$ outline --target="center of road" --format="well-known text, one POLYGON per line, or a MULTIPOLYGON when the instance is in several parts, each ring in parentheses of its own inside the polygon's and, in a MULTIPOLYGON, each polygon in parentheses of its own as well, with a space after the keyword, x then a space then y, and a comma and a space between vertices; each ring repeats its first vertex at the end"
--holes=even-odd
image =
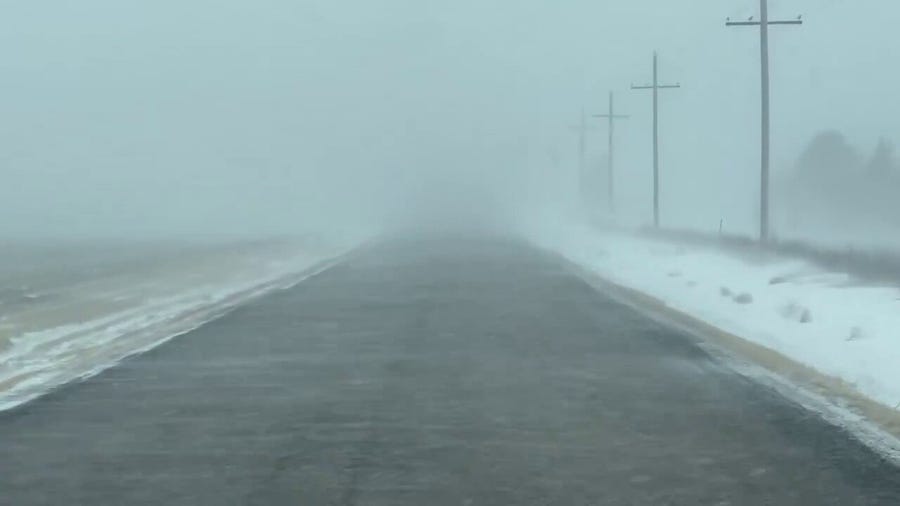
POLYGON ((900 505, 900 480, 896 471, 857 441, 771 390, 730 371, 681 334, 596 291, 562 261, 519 242, 493 239, 440 240, 402 239, 373 246, 292 289, 271 295, 82 383, 70 385, 0 416, 0 504, 334 504, 387 505, 638 504, 742 504, 900 505))

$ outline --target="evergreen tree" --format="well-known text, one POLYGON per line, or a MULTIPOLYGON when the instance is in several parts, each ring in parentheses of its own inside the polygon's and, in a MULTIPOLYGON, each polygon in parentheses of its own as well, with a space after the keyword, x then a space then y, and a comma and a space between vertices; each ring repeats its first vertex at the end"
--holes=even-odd
POLYGON ((847 141, 843 134, 835 130, 822 131, 814 137, 799 158, 796 168, 798 178, 810 182, 814 182, 826 180, 842 180, 853 176, 859 169, 862 164, 861 156, 847 141))
POLYGON ((895 174, 897 165, 894 155, 894 147, 892 143, 885 138, 881 138, 876 146, 875 150, 866 167, 868 173, 872 176, 882 179, 890 177, 895 174))

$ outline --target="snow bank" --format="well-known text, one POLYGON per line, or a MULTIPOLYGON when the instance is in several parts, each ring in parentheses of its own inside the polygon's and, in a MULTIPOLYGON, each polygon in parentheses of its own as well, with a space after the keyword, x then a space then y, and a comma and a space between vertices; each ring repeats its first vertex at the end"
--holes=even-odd
MULTIPOLYGON (((276 258, 261 253, 258 261, 246 262, 242 271, 235 263, 222 264, 219 276, 206 275, 202 282, 185 275, 183 271, 171 272, 168 279, 148 279, 160 292, 149 298, 132 297, 137 303, 133 306, 85 321, 80 321, 15 335, 0 350, 0 411, 13 408, 37 397, 55 387, 77 379, 89 377, 109 368, 128 356, 148 350, 222 315, 236 306, 274 290, 287 288, 329 267, 329 261, 346 251, 347 247, 327 249, 320 246, 307 251, 297 250, 276 258), (170 283, 166 290, 159 290, 156 285, 170 283), (180 285, 174 282, 180 277, 180 285)), ((123 291, 144 292, 147 286, 120 286, 105 293, 85 293, 82 298, 96 300, 104 296, 120 298, 123 291)))
POLYGON ((604 233, 583 226, 536 234, 533 240, 540 246, 554 251, 612 282, 651 295, 670 307, 704 321, 722 330, 776 351, 793 360, 848 383, 864 395, 890 408, 900 408, 900 291, 897 287, 865 285, 842 273, 825 271, 809 263, 756 251, 740 257, 708 246, 684 245, 614 232, 604 233))

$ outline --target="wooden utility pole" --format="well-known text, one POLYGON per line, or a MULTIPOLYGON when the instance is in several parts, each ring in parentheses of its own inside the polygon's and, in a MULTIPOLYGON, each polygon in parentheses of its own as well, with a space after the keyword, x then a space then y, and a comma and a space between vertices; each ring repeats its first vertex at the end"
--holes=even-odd
POLYGON ((761 166, 760 189, 760 242, 767 242, 770 237, 770 89, 769 66, 769 45, 768 26, 773 25, 799 25, 803 24, 801 16, 794 20, 781 20, 773 21, 769 19, 768 10, 768 0, 760 0, 760 20, 756 21, 752 17, 746 21, 736 21, 726 20, 726 26, 760 26, 761 76, 761 166))
POLYGON ((658 228, 660 224, 659 207, 659 133, 658 110, 658 92, 660 89, 681 88, 680 84, 660 85, 658 81, 658 55, 655 51, 653 54, 653 81, 651 85, 638 86, 632 85, 631 90, 646 89, 651 89, 653 100, 653 201, 654 227, 658 228))
POLYGON ((628 118, 630 116, 624 115, 616 115, 614 108, 614 93, 610 90, 609 97, 608 113, 594 115, 596 118, 608 118, 608 145, 607 182, 609 213, 615 213, 614 170, 614 130, 615 120, 628 118))
POLYGON ((581 112, 579 125, 571 128, 578 132, 578 164, 579 192, 582 199, 582 204, 586 204, 587 196, 586 157, 586 140, 587 132, 592 129, 587 125, 587 118, 584 107, 581 112))

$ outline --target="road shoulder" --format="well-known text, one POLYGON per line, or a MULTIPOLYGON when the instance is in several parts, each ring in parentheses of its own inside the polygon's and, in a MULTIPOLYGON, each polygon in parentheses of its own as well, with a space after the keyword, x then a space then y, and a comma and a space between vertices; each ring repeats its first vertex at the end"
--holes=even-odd
POLYGON ((548 251, 570 267, 582 279, 596 289, 664 325, 677 328, 692 337, 699 346, 741 375, 775 389, 782 395, 816 413, 829 422, 846 430, 895 465, 900 465, 900 413, 867 397, 846 382, 791 359, 776 351, 723 330, 701 319, 673 308, 660 299, 634 289, 613 282, 586 268, 576 264, 555 252, 548 251))

